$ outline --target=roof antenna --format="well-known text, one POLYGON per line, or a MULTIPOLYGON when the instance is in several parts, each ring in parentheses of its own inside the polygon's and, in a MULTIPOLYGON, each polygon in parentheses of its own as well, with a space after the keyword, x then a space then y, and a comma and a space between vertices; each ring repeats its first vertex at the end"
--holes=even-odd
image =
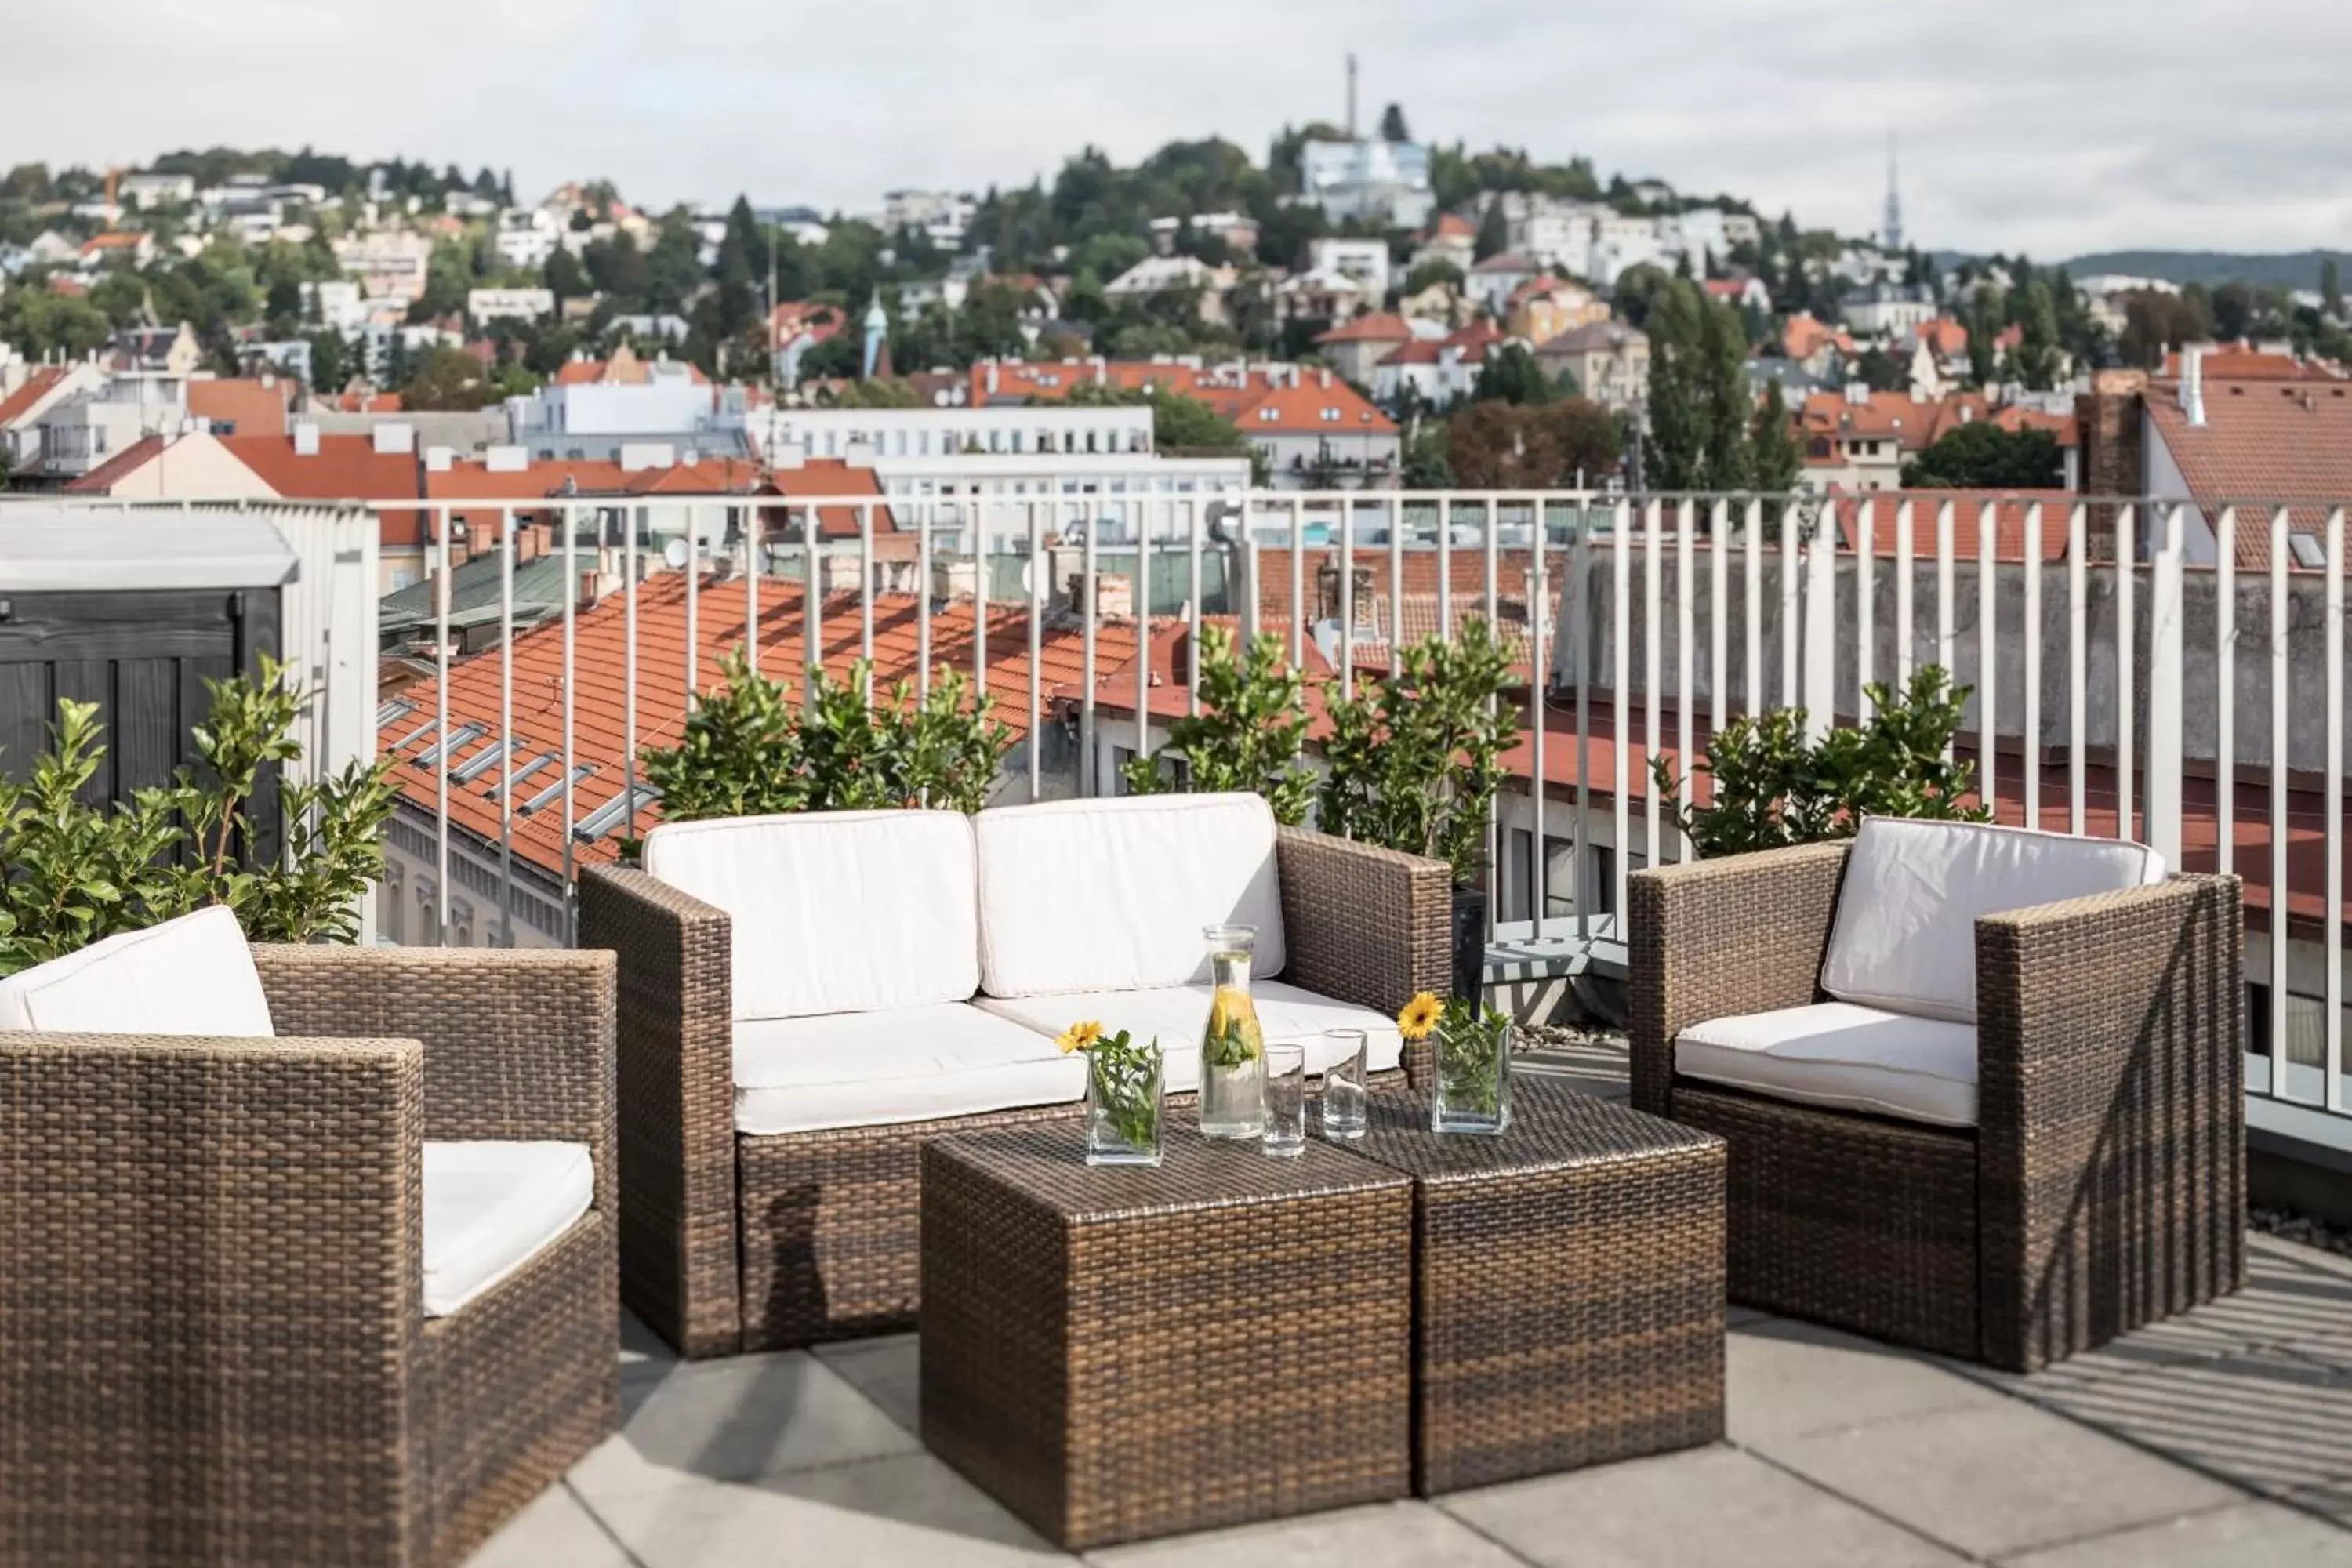
POLYGON ((1356 55, 1350 50, 1346 57, 1347 92, 1346 106, 1346 123, 1348 141, 1356 141, 1358 125, 1357 108, 1358 63, 1356 55))

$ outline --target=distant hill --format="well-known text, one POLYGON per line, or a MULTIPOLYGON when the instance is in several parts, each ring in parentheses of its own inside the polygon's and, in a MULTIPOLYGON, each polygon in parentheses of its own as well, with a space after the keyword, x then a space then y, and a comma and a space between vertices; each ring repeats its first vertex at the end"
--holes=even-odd
MULTIPOLYGON (((2148 250, 2098 253, 2076 258, 2063 264, 2072 277, 2107 274, 2157 278, 2185 285, 2193 281, 2211 287, 2237 279, 2257 288, 2271 287, 2316 290, 2319 287, 2321 262, 2331 253, 2316 250, 2288 254, 2241 254, 2219 252, 2148 250)), ((2340 272, 2352 280, 2352 253, 2336 253, 2340 272)))

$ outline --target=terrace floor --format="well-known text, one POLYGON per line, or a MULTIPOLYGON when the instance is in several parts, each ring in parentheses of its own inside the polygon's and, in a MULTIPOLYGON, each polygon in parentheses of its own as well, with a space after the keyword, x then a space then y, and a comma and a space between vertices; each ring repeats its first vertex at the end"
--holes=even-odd
MULTIPOLYGON (((1401 1502, 1097 1552, 1084 1562, 1166 1568, 1388 1568, 1391 1564, 1565 1568, 1738 1563, 1743 1568, 1906 1568, 1987 1563, 2025 1568, 2352 1567, 2352 1260, 2257 1237, 2247 1292, 2025 1380, 1891 1349, 1837 1332, 1734 1309, 1728 1342, 1728 1439, 1705 1448, 1422 1501, 1401 1502)), ((1004 1564, 1071 1562, 923 1449, 916 1432, 917 1341, 913 1335, 714 1363, 683 1363, 632 1322, 620 1357, 625 1426, 485 1548, 473 1568, 727 1568, 733 1564, 1004 1564)), ((1528 1063, 1612 1098, 1624 1094, 1622 1055, 1598 1047, 1528 1063)))

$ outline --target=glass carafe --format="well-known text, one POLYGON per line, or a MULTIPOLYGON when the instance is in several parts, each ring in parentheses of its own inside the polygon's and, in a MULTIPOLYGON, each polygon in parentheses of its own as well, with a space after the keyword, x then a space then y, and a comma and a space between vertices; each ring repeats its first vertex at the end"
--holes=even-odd
POLYGON ((1255 932, 1254 926, 1220 924, 1202 930, 1208 945, 1213 996, 1202 1037, 1198 1104, 1200 1130, 1205 1138, 1259 1139, 1265 1126, 1263 1034, 1249 986, 1255 932))

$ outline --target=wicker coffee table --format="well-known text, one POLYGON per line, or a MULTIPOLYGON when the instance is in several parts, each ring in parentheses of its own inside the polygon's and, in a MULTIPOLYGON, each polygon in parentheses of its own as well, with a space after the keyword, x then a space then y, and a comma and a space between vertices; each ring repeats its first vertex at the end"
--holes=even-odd
POLYGON ((1161 1168, 1087 1168, 1076 1122, 938 1140, 922 1149, 920 1414, 926 1446, 1066 1551, 1408 1495, 1412 1184, 1403 1176, 1318 1144, 1294 1159, 1267 1159, 1254 1143, 1207 1143, 1189 1129, 1171 1131, 1161 1168))
POLYGON ((1349 1147, 1369 1161, 1414 1179, 1414 1491, 1424 1496, 1714 1441, 1724 1434, 1725 1145, 1722 1140, 1522 1074, 1513 1079, 1513 1122, 1501 1136, 1432 1135, 1424 1095, 1374 1093, 1367 1137, 1349 1147))

